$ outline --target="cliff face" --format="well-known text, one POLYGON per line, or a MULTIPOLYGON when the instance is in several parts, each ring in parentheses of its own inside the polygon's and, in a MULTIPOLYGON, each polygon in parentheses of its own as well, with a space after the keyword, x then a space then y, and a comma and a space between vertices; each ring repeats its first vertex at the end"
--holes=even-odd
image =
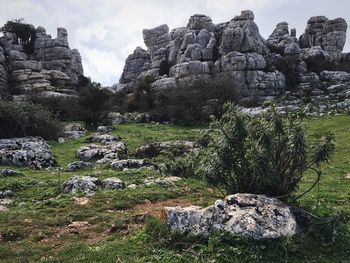
POLYGON ((312 72, 312 68, 308 64, 310 60, 321 58, 325 61, 337 65, 349 56, 341 54, 345 43, 347 24, 345 20, 341 18, 330 20, 324 17, 314 17, 309 20, 305 31, 298 41, 295 29, 289 30, 288 23, 284 22, 277 24, 276 28, 266 41, 260 34, 258 27, 254 21, 254 15, 252 11, 246 10, 228 22, 214 25, 210 17, 203 15, 192 15, 186 27, 176 28, 170 31, 167 25, 162 25, 152 29, 143 29, 143 36, 147 51, 139 47, 127 58, 117 89, 127 92, 132 92, 138 79, 150 76, 156 80, 153 84, 153 88, 160 89, 174 88, 182 81, 190 82, 199 79, 213 79, 225 76, 233 80, 242 97, 256 97, 262 100, 275 97, 285 93, 287 77, 285 73, 278 70, 278 61, 293 58, 296 85, 304 87, 320 80, 320 72, 312 72), (169 72, 164 73, 161 67, 165 64, 170 68, 169 72))
POLYGON ((53 38, 46 34, 46 30, 42 27, 37 27, 32 52, 28 53, 22 44, 17 43, 15 34, 10 33, 6 33, 0 39, 0 89, 7 89, 11 94, 22 95, 34 92, 46 96, 66 96, 70 94, 74 94, 74 90, 78 82, 78 78, 83 75, 83 70, 81 57, 77 49, 69 49, 67 29, 63 28, 57 28, 57 38, 53 38))

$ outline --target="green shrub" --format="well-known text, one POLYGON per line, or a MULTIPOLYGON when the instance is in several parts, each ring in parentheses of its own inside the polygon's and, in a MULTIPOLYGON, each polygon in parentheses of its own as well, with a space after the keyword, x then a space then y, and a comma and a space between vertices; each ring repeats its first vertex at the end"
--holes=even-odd
POLYGON ((289 197, 296 192, 303 174, 308 170, 316 171, 319 181, 320 173, 320 164, 329 161, 334 152, 334 138, 333 134, 328 134, 315 145, 310 145, 306 138, 306 133, 302 121, 291 115, 283 118, 274 112, 264 115, 257 119, 240 113, 233 104, 227 104, 225 113, 221 119, 213 124, 217 129, 217 134, 212 136, 210 145, 206 153, 201 170, 208 184, 225 189, 228 194, 239 193, 248 193, 265 194, 271 196, 289 197))
POLYGON ((63 121, 75 121, 79 120, 82 114, 83 109, 79 103, 79 98, 75 97, 47 97, 33 94, 29 97, 29 101, 35 104, 39 104, 49 111, 53 113, 55 117, 63 121), (66 106, 69 105, 69 107, 66 106))
POLYGON ((218 117, 222 115, 222 107, 225 102, 230 101, 237 101, 239 97, 234 84, 233 81, 225 78, 219 78, 221 79, 209 80, 201 80, 188 83, 180 83, 177 87, 170 90, 160 91, 154 94, 154 107, 151 112, 155 119, 164 120, 170 120, 176 123, 201 123, 210 121, 211 116, 218 117))
POLYGON ((98 83, 92 82, 88 87, 83 89, 79 94, 79 100, 78 104, 79 108, 79 119, 85 122, 89 126, 96 126, 100 124, 108 124, 108 113, 112 111, 120 111, 125 101, 125 94, 121 93, 114 93, 107 89, 101 88, 101 85, 98 83))
POLYGON ((60 132, 61 128, 58 122, 53 117, 51 113, 41 106, 26 102, 0 101, 0 138, 7 138, 29 136, 40 136, 46 139, 55 139, 60 132))
POLYGON ((199 154, 197 153, 191 153, 180 156, 177 157, 170 153, 169 154, 170 159, 164 160, 163 165, 159 166, 159 171, 164 174, 170 176, 176 176, 180 177, 187 178, 193 177, 197 175, 197 171, 199 163, 199 154))
POLYGON ((153 108, 153 102, 151 88, 151 84, 156 80, 152 77, 148 76, 147 77, 139 79, 136 83, 135 91, 133 93, 129 98, 128 101, 127 109, 129 112, 133 112, 137 111, 142 112, 147 112, 153 108))

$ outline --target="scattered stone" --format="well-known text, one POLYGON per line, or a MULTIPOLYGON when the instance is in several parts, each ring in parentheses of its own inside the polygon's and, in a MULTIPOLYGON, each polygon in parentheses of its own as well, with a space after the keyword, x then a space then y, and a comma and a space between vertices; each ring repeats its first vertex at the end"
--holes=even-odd
POLYGON ((131 184, 126 187, 133 190, 139 187, 135 184, 131 184))
POLYGON ((11 190, 3 190, 5 191, 0 191, 0 199, 3 199, 13 196, 13 191, 11 190))
POLYGON ((117 136, 109 134, 105 134, 95 133, 97 134, 93 134, 89 139, 89 141, 97 143, 100 143, 105 145, 120 141, 120 138, 117 136))
POLYGON ((17 171, 8 169, 3 169, 1 172, 1 176, 4 177, 8 177, 17 176, 19 173, 17 171))
POLYGON ((144 181, 144 183, 147 187, 148 186, 155 184, 156 180, 152 177, 148 177, 150 178, 146 178, 144 181))
POLYGON ((72 176, 68 181, 64 182, 63 187, 64 192, 69 193, 75 193, 79 191, 83 191, 86 195, 91 195, 102 187, 102 183, 99 178, 88 176, 78 177, 80 176, 72 176))
POLYGON ((166 220, 172 231, 184 232, 204 236, 208 235, 213 231, 224 230, 236 235, 240 235, 246 237, 251 237, 255 239, 275 239, 284 236, 293 236, 299 232, 299 227, 293 214, 289 206, 274 198, 270 198, 263 195, 247 194, 236 194, 225 197, 225 200, 217 200, 214 205, 208 207, 203 209, 195 206, 191 206, 186 208, 176 207, 165 207, 162 213, 162 217, 166 220))
POLYGON ((86 135, 87 132, 83 124, 79 123, 71 123, 66 126, 64 130, 64 136, 68 139, 77 139, 86 135))
POLYGON ((97 128, 97 132, 102 133, 108 133, 113 131, 113 127, 111 126, 100 126, 97 128))
POLYGON ((67 170, 68 172, 72 172, 83 169, 90 168, 92 167, 92 164, 89 162, 80 161, 76 161, 76 162, 71 163, 67 165, 67 170))
POLYGON ((5 206, 0 204, 0 212, 4 212, 8 210, 9 209, 5 206))
POLYGON ((118 124, 126 123, 130 123, 130 119, 127 117, 118 112, 112 112, 108 114, 108 118, 111 122, 113 125, 118 124))
POLYGON ((126 168, 131 169, 138 169, 144 167, 148 167, 151 165, 142 159, 127 159, 125 160, 118 160, 111 163, 111 167, 114 169, 118 170, 122 170, 126 168))
POLYGON ((127 155, 127 150, 123 142, 114 142, 107 145, 90 144, 90 145, 80 147, 77 151, 77 157, 85 161, 87 161, 97 159, 102 159, 106 156, 114 153, 118 155, 119 154, 123 156, 127 155))
POLYGON ((55 166, 56 162, 54 158, 50 147, 45 140, 39 137, 27 137, 23 138, 3 139, 0 140, 0 165, 26 166, 35 169, 55 166))
POLYGON ((188 153, 193 150, 195 146, 195 142, 185 141, 175 141, 171 142, 156 142, 152 143, 139 147, 136 151, 135 155, 140 158, 152 158, 158 156, 161 152, 165 151, 169 151, 175 154, 181 155, 182 154, 188 153))
POLYGON ((118 178, 114 177, 110 177, 112 178, 107 178, 102 181, 103 187, 106 189, 123 189, 127 186, 126 185, 123 181, 118 178))
POLYGON ((166 187, 173 186, 175 185, 175 183, 182 180, 182 178, 174 176, 167 176, 169 177, 165 177, 159 178, 155 181, 158 185, 166 187))

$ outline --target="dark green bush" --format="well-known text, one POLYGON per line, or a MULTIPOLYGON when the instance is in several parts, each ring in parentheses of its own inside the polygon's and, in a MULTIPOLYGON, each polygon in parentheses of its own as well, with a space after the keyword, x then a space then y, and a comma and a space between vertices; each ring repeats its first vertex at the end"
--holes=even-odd
POLYGON ((231 80, 224 78, 206 81, 202 80, 189 83, 181 83, 174 89, 156 92, 158 93, 154 95, 154 107, 151 112, 154 117, 162 121, 165 120, 170 120, 176 123, 201 123, 210 121, 211 116, 218 117, 222 115, 222 107, 225 102, 230 101, 237 101, 239 97, 234 84, 231 80))
POLYGON ((61 128, 58 121, 53 118, 52 113, 48 111, 44 108, 42 106, 31 103, 25 102, 0 101, 0 138, 7 138, 29 136, 40 136, 46 139, 55 139, 60 132, 61 128))
POLYGON ((151 88, 151 84, 156 80, 152 77, 148 76, 147 77, 140 79, 136 82, 135 89, 135 90, 132 95, 128 98, 128 102, 127 109, 129 112, 133 112, 137 111, 142 112, 147 112, 151 110, 154 106, 153 105, 152 93, 151 88))
POLYGON ((107 124, 108 121, 107 118, 108 113, 112 111, 120 111, 126 98, 125 94, 121 93, 114 93, 107 89, 101 88, 101 84, 93 82, 86 88, 82 90, 79 94, 79 112, 80 120, 84 121, 88 126, 96 126, 100 124, 107 124))
POLYGON ((75 121, 79 120, 82 114, 83 109, 79 103, 79 98, 75 97, 47 97, 33 94, 29 97, 29 101, 35 104, 39 104, 49 111, 53 113, 55 117, 63 121, 75 121))
POLYGON ((246 193, 265 194, 271 196, 289 197, 296 192, 303 175, 307 170, 312 170, 318 175, 316 182, 320 179, 320 164, 329 161, 334 152, 334 138, 333 134, 327 134, 318 144, 310 145, 306 138, 306 133, 302 121, 291 115, 283 118, 274 112, 263 116, 257 119, 240 113, 233 104, 227 104, 225 112, 221 120, 213 124, 217 129, 218 134, 213 136, 202 165, 202 172, 208 184, 214 186, 225 189, 227 194, 239 193, 246 193))

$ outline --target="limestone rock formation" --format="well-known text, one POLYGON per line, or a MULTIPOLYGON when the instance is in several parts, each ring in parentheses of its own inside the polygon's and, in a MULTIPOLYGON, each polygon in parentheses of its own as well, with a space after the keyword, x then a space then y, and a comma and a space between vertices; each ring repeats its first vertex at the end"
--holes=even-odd
POLYGON ((295 96, 313 96, 317 99, 323 96, 322 92, 335 82, 344 82, 348 81, 346 72, 332 72, 336 68, 340 71, 348 70, 350 63, 350 55, 341 53, 345 43, 347 24, 345 20, 341 18, 330 20, 323 16, 309 18, 305 31, 298 40, 295 29, 289 29, 289 23, 284 21, 277 24, 273 32, 266 40, 260 35, 258 27, 254 21, 255 16, 251 10, 244 10, 230 21, 214 25, 210 17, 198 13, 190 17, 186 27, 180 27, 170 30, 166 24, 150 29, 143 30, 143 38, 148 51, 138 48, 127 59, 118 89, 129 93, 134 92, 136 81, 150 76, 155 80, 151 85, 151 91, 155 94, 154 98, 180 86, 189 85, 197 81, 228 79, 233 82, 234 91, 242 100, 250 101, 278 100, 285 95, 287 89, 293 90, 297 89, 295 96))
POLYGON ((310 18, 307 23, 307 26, 304 33, 301 36, 299 40, 300 45, 304 48, 308 48, 316 46, 319 46, 326 51, 329 52, 341 53, 345 44, 346 38, 347 22, 342 18, 337 18, 333 20, 328 20, 328 18, 324 16, 316 16, 310 18))
POLYGON ((213 231, 222 230, 227 231, 233 234, 256 239, 272 239, 279 238, 283 236, 292 236, 298 233, 299 227, 293 214, 290 207, 278 200, 273 198, 269 198, 263 195, 245 194, 236 194, 225 197, 225 200, 217 200, 214 205, 208 207, 203 209, 199 207, 193 206, 185 208, 177 207, 165 207, 162 216, 166 220, 172 231, 178 231, 184 233, 188 233, 205 236, 209 234, 213 231))
POLYGON ((46 34, 46 29, 38 26, 33 44, 33 50, 29 51, 21 44, 17 42, 17 37, 12 33, 5 33, 0 39, 0 90, 6 88, 11 92, 15 90, 17 91, 12 93, 26 94, 32 92, 39 92, 46 96, 66 96, 74 94, 74 90, 78 82, 79 77, 83 75, 82 59, 77 49, 70 49, 68 42, 68 34, 66 28, 57 28, 57 38, 52 38, 51 35, 46 34))
POLYGON ((228 53, 233 51, 246 52, 254 52, 265 55, 270 52, 267 46, 265 41, 262 37, 259 32, 258 26, 254 23, 254 16, 253 12, 249 10, 241 11, 241 15, 234 17, 224 30, 222 36, 219 49, 221 54, 224 55, 228 53))

